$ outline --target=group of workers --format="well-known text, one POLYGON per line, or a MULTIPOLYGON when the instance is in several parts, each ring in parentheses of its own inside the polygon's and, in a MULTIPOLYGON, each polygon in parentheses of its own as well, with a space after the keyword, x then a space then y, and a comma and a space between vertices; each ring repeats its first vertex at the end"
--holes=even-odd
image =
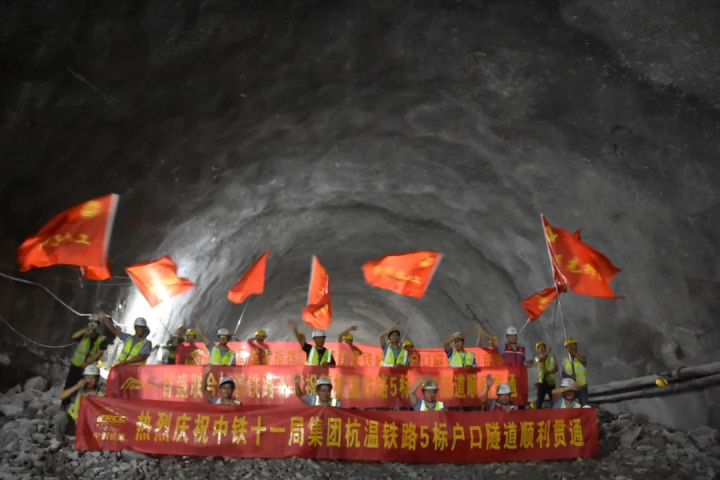
MULTIPOLYGON (((96 363, 108 347, 108 339, 99 332, 100 321, 124 343, 114 365, 144 365, 152 350, 152 344, 147 338, 149 331, 145 318, 137 318, 134 323, 134 334, 125 333, 117 328, 110 317, 101 309, 89 319, 88 326, 74 333, 72 337, 78 344, 70 361, 71 365, 64 390, 60 394, 65 410, 56 415, 54 421, 57 435, 63 435, 77 418, 81 399, 85 395, 104 395, 104 390, 99 380, 100 372, 96 363)), ((518 331, 513 327, 507 328, 504 341, 492 335, 476 323, 478 335, 476 346, 481 348, 483 338, 501 355, 506 365, 534 366, 538 371, 537 398, 528 408, 543 408, 545 398, 549 396, 553 408, 580 408, 588 405, 587 359, 578 352, 577 342, 572 338, 567 338, 564 345, 568 355, 560 363, 551 353, 552 349, 543 342, 537 342, 535 348, 537 355, 533 358, 523 345, 518 344, 518 331), (557 387, 555 377, 559 370, 562 376, 561 385, 557 387)), ((217 397, 212 396, 207 387, 211 365, 235 365, 235 354, 227 345, 233 336, 223 327, 217 332, 217 343, 210 341, 199 326, 194 330, 181 326, 165 346, 168 351, 166 363, 175 363, 178 345, 186 342, 193 343, 199 334, 209 351, 209 359, 203 379, 203 391, 208 403, 242 405, 234 396, 236 385, 231 377, 223 377, 218 380, 217 397)), ((383 367, 409 366, 414 345, 410 340, 401 342, 401 333, 396 322, 379 334, 383 367)), ((288 324, 306 355, 306 365, 331 366, 336 364, 331 350, 325 346, 326 334, 321 330, 313 330, 312 335, 313 344, 308 343, 304 334, 299 331, 297 322, 290 320, 288 324)), ((432 378, 426 377, 417 381, 409 390, 408 400, 415 411, 441 411, 446 409, 444 402, 436 400, 438 386, 432 378), (422 392, 422 398, 417 398, 418 389, 422 392)), ((474 368, 478 365, 474 353, 465 350, 465 334, 456 332, 442 342, 451 368, 474 368)), ((492 376, 487 375, 485 388, 479 402, 482 408, 493 411, 511 411, 527 407, 511 402, 511 386, 504 383, 497 385, 495 401, 488 398, 494 382, 492 376)), ((296 396, 306 405, 324 405, 340 407, 340 400, 332 398, 332 383, 327 377, 320 378, 315 385, 315 395, 308 395, 302 388, 300 375, 294 377, 296 396)), ((259 330, 247 340, 262 364, 262 356, 270 354, 266 331, 259 330)), ((338 334, 338 342, 353 346, 352 332, 358 330, 355 325, 338 334)))

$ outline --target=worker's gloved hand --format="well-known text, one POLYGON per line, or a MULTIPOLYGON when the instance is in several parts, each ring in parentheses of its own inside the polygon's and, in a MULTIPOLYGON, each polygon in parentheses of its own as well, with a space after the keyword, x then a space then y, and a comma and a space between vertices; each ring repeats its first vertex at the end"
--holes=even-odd
POLYGON ((87 381, 83 378, 75 385, 79 387, 77 388, 82 388, 85 384, 86 386, 87 381))
POLYGON ((302 378, 300 374, 295 374, 293 378, 294 378, 294 381, 296 384, 300 383, 302 378))

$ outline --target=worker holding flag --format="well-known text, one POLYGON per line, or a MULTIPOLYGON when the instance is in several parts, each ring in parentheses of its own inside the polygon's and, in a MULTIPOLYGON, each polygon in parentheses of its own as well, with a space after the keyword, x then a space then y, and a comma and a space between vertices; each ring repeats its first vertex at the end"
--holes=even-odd
POLYGON ((331 350, 325 347, 326 333, 322 330, 314 330, 311 335, 315 344, 312 346, 305 341, 305 337, 298 329, 297 321, 289 320, 288 324, 293 331, 299 344, 306 354, 306 365, 318 365, 323 366, 332 365, 336 365, 336 363, 331 350))
POLYGON ((565 346, 568 352, 568 355, 563 362, 562 367, 562 377, 573 380, 577 387, 575 398, 579 401, 582 406, 588 405, 589 397, 586 367, 587 365, 587 359, 578 352, 577 341, 571 337, 565 341, 565 346))
POLYGON ((134 335, 123 332, 116 327, 112 319, 102 310, 98 310, 98 315, 102 318, 105 325, 109 330, 123 342, 123 347, 114 366, 129 365, 144 365, 152 350, 152 343, 146 338, 150 331, 147 325, 147 321, 141 317, 136 318, 134 325, 135 334, 134 335))
POLYGON ((489 334, 478 322, 475 327, 479 334, 478 343, 479 348, 482 336, 487 338, 498 351, 504 360, 505 365, 516 365, 514 366, 530 365, 533 363, 533 359, 523 345, 518 344, 518 333, 516 328, 513 326, 506 328, 506 341, 500 342, 497 336, 489 334))

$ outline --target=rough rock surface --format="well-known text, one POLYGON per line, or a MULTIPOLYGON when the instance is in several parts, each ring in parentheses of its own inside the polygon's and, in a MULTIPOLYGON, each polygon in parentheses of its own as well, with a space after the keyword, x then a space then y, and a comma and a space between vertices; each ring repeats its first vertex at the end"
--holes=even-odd
MULTIPOLYGON (((330 478, 409 478, 413 479, 476 478, 547 478, 555 480, 586 479, 611 480, 661 478, 668 480, 712 480, 720 473, 720 437, 717 430, 707 427, 690 431, 672 430, 648 422, 646 417, 627 414, 615 416, 600 409, 600 451, 597 458, 571 461, 533 462, 497 464, 440 464, 434 465, 391 463, 362 463, 310 460, 294 458, 281 460, 249 459, 232 459, 226 463, 219 459, 165 456, 151 456, 131 451, 115 452, 80 452, 72 449, 72 436, 61 442, 56 441, 49 420, 59 409, 58 387, 46 392, 31 389, 29 401, 39 404, 34 408, 22 408, 12 416, 0 417, 0 480, 91 478, 96 480, 162 478, 189 479, 202 478, 229 479, 282 478, 303 480, 330 478)), ((0 395, 0 404, 8 400, 8 394, 0 395)), ((12 403, 16 398, 16 393, 9 396, 12 403)))
MULTIPOLYGON (((3 2, 0 23, 2 141, 0 263, 3 271, 13 270, 16 246, 62 209, 111 191, 122 195, 109 256, 117 279, 99 284, 80 280, 76 268, 60 267, 22 274, 45 285, 75 308, 88 312, 97 300, 110 302, 125 325, 141 313, 151 321, 153 342, 165 342, 168 330, 182 323, 201 323, 206 330, 235 327, 243 307, 227 303, 226 291, 260 252, 272 247, 265 295, 251 299, 239 335, 264 327, 273 339, 290 339, 286 321, 297 316, 305 301, 311 254, 318 254, 332 277, 334 322, 330 334, 358 323, 357 341, 375 343, 377 333, 392 320, 399 320, 419 346, 437 346, 450 332, 472 328, 470 305, 492 332, 525 320, 518 301, 551 282, 538 213, 560 226, 583 229, 584 237, 623 269, 613 286, 626 300, 606 301, 568 294, 563 299, 569 330, 591 362, 589 380, 594 384, 719 360, 720 243, 718 138, 717 1, 561 1, 495 0, 416 2, 170 0, 103 3, 35 0, 3 2), (446 255, 425 298, 419 301, 367 287, 360 272, 361 263, 385 253, 430 248, 446 255), (151 310, 122 277, 123 266, 169 253, 199 288, 151 310)), ((69 334, 83 323, 40 289, 3 280, 0 303, 3 318, 36 341, 52 345, 69 343, 69 334)), ((674 425, 720 425, 717 388, 696 394, 628 405, 674 425)), ((560 324, 549 315, 523 332, 526 346, 542 339, 562 351, 560 324)), ((0 339, 12 353, 12 368, 1 370, 3 380, 23 366, 23 340, 0 323, 0 339)))

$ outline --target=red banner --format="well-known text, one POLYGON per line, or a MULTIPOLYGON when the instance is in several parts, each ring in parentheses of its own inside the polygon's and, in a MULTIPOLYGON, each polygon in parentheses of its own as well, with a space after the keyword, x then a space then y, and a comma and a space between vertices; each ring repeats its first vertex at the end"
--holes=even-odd
POLYGON ((595 456, 597 449, 598 433, 595 409, 567 409, 502 412, 386 412, 349 410, 341 408, 297 406, 293 407, 227 406, 154 401, 128 402, 121 399, 88 396, 83 399, 77 426, 75 448, 79 450, 119 451, 127 449, 150 454, 276 458, 299 457, 321 459, 418 462, 485 462, 564 459, 595 456))
MULTIPOLYGON (((229 376, 236 381, 235 397, 247 405, 296 405, 300 402, 294 395, 294 375, 301 372, 306 393, 315 395, 315 384, 320 377, 329 377, 333 384, 333 395, 347 407, 409 407, 408 390, 419 378, 432 377, 439 385, 438 399, 450 406, 479 406, 479 400, 484 390, 487 374, 493 375, 495 385, 508 383, 513 391, 512 401, 520 405, 527 403, 528 390, 527 371, 525 367, 497 367, 477 369, 454 368, 360 367, 276 366, 233 366, 214 366, 208 379, 208 389, 215 396, 216 381, 222 376, 229 376)), ((202 383, 203 366, 133 365, 123 365, 111 369, 106 385, 106 396, 137 400, 161 400, 203 402, 202 383)), ((495 388, 491 388, 490 398, 495 398, 495 388)))
MULTIPOLYGON (((283 341, 265 342, 269 348, 260 356, 245 342, 229 342, 228 347, 236 353, 236 365, 305 365, 306 355, 297 342, 283 341)), ((327 342, 326 347, 332 351, 337 365, 342 366, 380 366, 382 359, 382 352, 381 347, 361 344, 354 345, 340 344, 333 342, 327 342)), ((176 364, 188 364, 201 365, 207 363, 208 355, 206 346, 201 343, 184 343, 178 346, 176 358, 176 364)), ((443 349, 413 349, 411 353, 411 366, 436 367, 447 367, 448 359, 443 349)), ((475 354, 478 366, 482 367, 499 366, 505 365, 497 350, 481 348, 470 348, 466 350, 475 354)))

